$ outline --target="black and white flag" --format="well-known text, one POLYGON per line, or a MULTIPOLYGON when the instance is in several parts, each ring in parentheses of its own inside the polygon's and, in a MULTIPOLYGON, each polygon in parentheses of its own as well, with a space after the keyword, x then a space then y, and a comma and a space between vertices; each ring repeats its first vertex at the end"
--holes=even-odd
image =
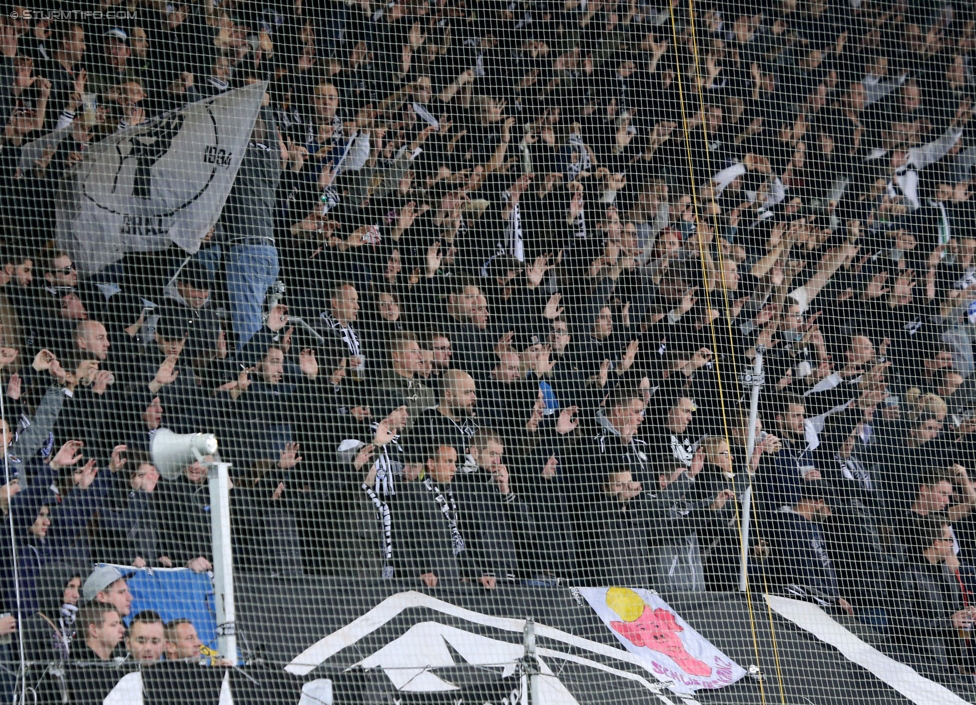
POLYGON ((81 272, 98 272, 127 253, 163 250, 174 242, 189 253, 195 253, 208 230, 216 223, 237 173, 267 86, 263 82, 195 103, 142 124, 126 128, 94 145, 79 163, 65 174, 57 205, 57 237, 59 247, 67 251, 81 272))

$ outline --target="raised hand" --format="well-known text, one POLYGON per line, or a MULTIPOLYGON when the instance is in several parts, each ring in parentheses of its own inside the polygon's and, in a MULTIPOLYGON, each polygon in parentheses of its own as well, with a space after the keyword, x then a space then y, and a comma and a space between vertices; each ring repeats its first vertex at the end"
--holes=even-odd
POLYGON ((290 350, 291 346, 291 342, 293 335, 294 331, 294 327, 290 326, 285 332, 281 339, 281 348, 284 354, 288 354, 290 350))
MULTIPOLYGON (((141 487, 135 488, 151 494, 154 490, 160 478, 158 471, 154 468, 151 468, 141 480, 141 487)), ((162 557, 160 561, 162 564, 162 557)))
POLYGON ((377 423, 377 427, 374 433, 373 445, 381 447, 387 445, 396 436, 396 432, 385 419, 377 423))
POLYGON ((562 294, 558 292, 550 297, 543 312, 544 317, 550 320, 554 319, 561 315, 565 309, 559 305, 562 294))
POLYGON ((299 359, 299 366, 302 373, 310 379, 315 379, 318 373, 319 369, 318 363, 316 359, 314 351, 310 349, 304 349, 300 352, 299 359))
POLYGON ((373 454, 376 448, 373 444, 367 444, 360 449, 353 462, 353 466, 358 470, 361 470, 366 464, 371 462, 373 454))
POLYGON ((15 28, 9 25, 0 26, 0 54, 9 58, 14 58, 17 53, 18 34, 15 28))
POLYGON ((39 372, 51 370, 51 364, 57 360, 57 359, 53 353, 46 349, 43 349, 37 353, 32 363, 32 368, 39 372))
POLYGON ((15 634, 17 630, 17 617, 8 614, 0 618, 0 635, 5 636, 15 634))
POLYGON ((237 384, 237 389, 239 392, 243 392, 247 390, 251 383, 250 375, 254 370, 254 368, 244 368, 238 373, 237 384))
POLYGON ((914 277, 914 270, 908 269, 900 274, 896 280, 892 290, 890 300, 894 303, 903 304, 910 303, 912 298, 912 290, 916 284, 914 277))
POLYGON ((572 196, 570 203, 567 220, 570 223, 576 220, 582 212, 584 207, 584 199, 582 190, 577 190, 572 196))
POLYGON ((412 226, 417 217, 426 212, 430 208, 429 204, 424 203, 418 210, 415 201, 409 201, 406 205, 400 212, 398 216, 397 228, 401 234, 412 226))
POLYGON ((556 430, 558 434, 565 435, 572 432, 578 427, 579 421, 577 414, 580 408, 574 405, 565 408, 561 411, 556 424, 556 430))
POLYGON ((617 129, 615 135, 615 142, 618 149, 624 149, 629 145, 635 135, 635 131, 630 129, 630 120, 629 116, 625 116, 621 121, 620 125, 617 129))
POLYGON ((98 470, 95 459, 91 458, 75 475, 75 481, 77 489, 84 490, 91 486, 97 474, 98 470))
POLYGON ((773 454, 779 453, 782 448, 782 442, 780 438, 772 434, 768 434, 757 446, 762 448, 766 452, 773 454))
POLYGON ((75 464, 82 459, 83 455, 79 452, 84 446, 83 441, 77 440, 69 440, 63 445, 51 460, 49 464, 52 470, 56 471, 75 464))
POLYGON ((127 462, 125 455, 127 448, 123 443, 114 447, 110 457, 110 461, 108 465, 110 472, 114 473, 120 470, 127 462))
POLYGON ((540 255, 534 260, 533 264, 527 266, 525 272, 530 287, 534 288, 539 286, 546 273, 551 267, 548 266, 549 255, 540 255))
POLYGON ((445 255, 440 252, 440 241, 435 241, 428 247, 426 255, 426 268, 427 278, 433 278, 440 267, 445 255))
POLYGON ((543 478, 548 480, 555 477, 558 465, 558 459, 554 455, 549 457, 543 469, 541 474, 543 478))
POLYGON ((695 295, 699 287, 695 286, 685 291, 682 297, 681 303, 679 305, 676 310, 679 316, 688 312, 697 302, 697 298, 695 295))
POLYGON ((20 398, 22 391, 22 380, 19 373, 15 373, 9 377, 6 393, 9 398, 16 400, 20 398))
POLYGON ((526 423, 526 429, 531 433, 537 432, 538 427, 542 420, 545 407, 544 400, 543 401, 541 391, 540 392, 534 405, 529 419, 526 423))
POLYGON ((631 368, 635 361, 639 346, 639 340, 634 339, 630 342, 623 355, 620 363, 616 370, 618 374, 622 375, 631 368))
POLYGON ((19 351, 14 348, 2 347, 0 350, 0 369, 14 362, 19 355, 19 351))
POLYGON ((719 492, 710 507, 713 510, 718 511, 724 508, 726 504, 729 500, 734 498, 734 492, 728 488, 719 492))
POLYGON ((96 394, 103 395, 109 386, 114 384, 115 378, 112 372, 105 370, 98 370, 95 374, 92 384, 92 391, 96 394))
POLYGON ((511 128, 515 125, 516 121, 514 117, 509 117, 504 120, 502 127, 502 137, 504 141, 510 139, 511 128))
POLYGON ((196 573, 201 573, 212 570, 212 564, 205 558, 201 556, 195 558, 188 562, 185 567, 196 573))
POLYGON ((512 351, 512 342, 514 338, 514 331, 508 331, 501 336, 495 346, 494 351, 498 356, 512 351))
POLYGON ((268 314, 267 323, 269 329, 273 332, 277 332, 283 329, 288 324, 288 307, 282 304, 277 304, 271 308, 268 314))
POLYGON ((598 383, 601 388, 605 388, 608 380, 610 365, 611 364, 609 359, 604 359, 601 365, 597 378, 598 383))
POLYGON ((86 385, 90 385, 94 383, 96 375, 98 372, 98 360, 83 360, 78 366, 75 374, 82 383, 86 385))
POLYGON ((499 490, 500 494, 507 495, 511 493, 510 484, 510 477, 507 468, 504 464, 499 464, 491 470, 492 476, 499 490))
POLYGON ((178 361, 178 357, 174 355, 166 357, 158 369, 153 381, 157 384, 161 386, 173 383, 179 375, 179 371, 175 369, 178 361))
POLYGON ((10 500, 22 490, 21 489, 19 478, 12 478, 7 484, 0 486, 0 507, 5 513, 8 509, 10 500))
POLYGON ((698 369, 705 366, 711 362, 714 353, 707 348, 703 347, 693 354, 689 366, 694 370, 698 369))
POLYGON ((285 470, 293 468, 303 459, 299 454, 299 443, 286 443, 284 448, 280 454, 278 462, 278 467, 285 470))

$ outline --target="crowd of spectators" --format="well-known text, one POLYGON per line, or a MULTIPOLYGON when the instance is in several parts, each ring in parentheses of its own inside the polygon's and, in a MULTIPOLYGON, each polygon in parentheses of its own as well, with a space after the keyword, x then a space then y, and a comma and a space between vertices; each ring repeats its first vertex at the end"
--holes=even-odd
MULTIPOLYGON (((976 667, 968 636, 976 617, 976 485, 976 305, 976 138, 971 130, 976 13, 971 3, 911 0, 756 0, 695 2, 563 0, 553 2, 225 0, 183 5, 103 2, 79 20, 48 21, 12 4, 0 20, 0 197, 3 201, 0 295, 6 487, 0 505, 16 536, 1 558, 5 634, 24 628, 37 612, 66 613, 39 589, 46 569, 56 565, 60 590, 85 577, 94 561, 146 567, 212 568, 207 465, 193 462, 177 479, 161 479, 147 451, 157 429, 214 432, 233 467, 232 507, 236 569, 284 576, 315 574, 404 580, 429 588, 462 582, 490 591, 503 585, 622 584, 668 591, 734 590, 738 584, 742 495, 752 483, 751 584, 838 608, 885 636, 900 655, 934 673, 971 677, 976 667), (264 104, 223 213, 199 252, 185 261, 182 251, 131 254, 103 272, 82 277, 56 241, 56 196, 93 142, 193 102, 267 80, 264 104), (749 392, 739 381, 761 352, 765 361, 755 451, 747 455, 749 392), (25 166, 24 145, 54 128, 64 136, 25 166)), ((78 627, 99 660, 121 643, 120 610, 90 607, 78 627)), ((152 614, 129 625, 129 649, 142 661, 175 643, 152 614)))

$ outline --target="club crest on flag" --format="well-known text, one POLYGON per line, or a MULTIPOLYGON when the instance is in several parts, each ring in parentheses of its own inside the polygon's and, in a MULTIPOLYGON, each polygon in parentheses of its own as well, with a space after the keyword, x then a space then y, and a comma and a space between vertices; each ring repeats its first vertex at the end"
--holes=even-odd
POLYGON ((217 221, 244 156, 266 85, 256 84, 192 104, 139 125, 130 126, 106 138, 87 151, 83 160, 63 176, 56 213, 59 246, 69 253, 81 273, 97 272, 130 252, 148 252, 165 249, 174 243, 189 253, 197 252, 202 238, 217 221))

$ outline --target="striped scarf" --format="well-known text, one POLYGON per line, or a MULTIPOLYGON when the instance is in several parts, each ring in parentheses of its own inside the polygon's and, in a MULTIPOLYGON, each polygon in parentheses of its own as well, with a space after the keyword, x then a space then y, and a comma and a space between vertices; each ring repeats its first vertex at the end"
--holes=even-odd
POLYGON ((432 478, 428 477, 423 480, 424 486, 433 496, 445 518, 451 531, 453 556, 458 556, 465 550, 464 540, 458 529, 458 515, 456 502, 449 487, 443 492, 434 484, 432 478))

